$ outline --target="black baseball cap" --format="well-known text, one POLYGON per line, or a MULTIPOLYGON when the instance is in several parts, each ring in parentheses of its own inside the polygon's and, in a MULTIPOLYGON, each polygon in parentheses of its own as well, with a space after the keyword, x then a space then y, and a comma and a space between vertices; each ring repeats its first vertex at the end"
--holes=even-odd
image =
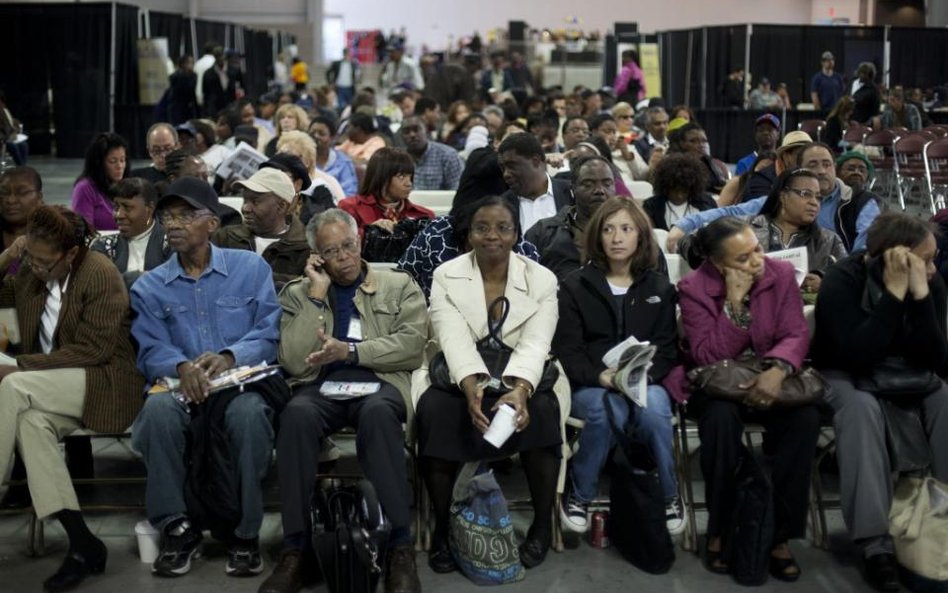
POLYGON ((276 153, 270 159, 259 166, 260 169, 267 167, 275 168, 285 172, 294 178, 302 181, 302 189, 308 188, 312 185, 312 181, 305 166, 299 157, 286 153, 276 153))
POLYGON ((164 195, 160 198, 156 206, 157 210, 162 210, 171 198, 180 198, 197 210, 206 209, 216 215, 220 214, 221 206, 216 192, 207 182, 195 177, 181 177, 171 184, 164 195))

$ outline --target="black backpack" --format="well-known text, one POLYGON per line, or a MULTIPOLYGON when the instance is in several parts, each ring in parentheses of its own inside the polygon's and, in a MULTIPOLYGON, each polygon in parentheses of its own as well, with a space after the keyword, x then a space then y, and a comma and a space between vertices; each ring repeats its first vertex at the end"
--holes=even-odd
POLYGON ((384 568, 384 558, 391 526, 384 515, 372 484, 366 479, 334 476, 321 482, 314 492, 311 507, 312 543, 322 574, 331 593, 371 593, 375 591, 384 568))
MULTIPOLYGON (((608 401, 609 393, 604 393, 603 400, 609 423, 617 442, 613 457, 613 468, 610 481, 610 509, 607 526, 610 541, 626 560, 645 572, 652 574, 663 574, 669 571, 675 559, 674 547, 665 521, 665 501, 655 461, 647 445, 625 431, 630 429, 617 427, 611 407, 608 401)), ((632 405, 623 395, 626 405, 632 405)))
POLYGON ((735 500, 731 518, 725 538, 725 560, 735 581, 746 586, 759 586, 766 582, 771 550, 773 546, 775 533, 772 484, 747 447, 743 447, 742 458, 735 476, 734 493, 735 500))

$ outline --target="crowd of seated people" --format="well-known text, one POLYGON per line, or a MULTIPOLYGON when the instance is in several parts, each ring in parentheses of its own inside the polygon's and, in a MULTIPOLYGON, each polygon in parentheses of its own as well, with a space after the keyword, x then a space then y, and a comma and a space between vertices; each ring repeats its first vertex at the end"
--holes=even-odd
MULTIPOLYGON (((109 550, 87 527, 56 442, 79 427, 116 433, 127 429, 148 470, 145 515, 161 536, 154 574, 171 577, 189 573, 207 531, 227 545, 226 574, 256 576, 266 569, 259 538, 263 514, 262 484, 276 449, 284 547, 261 593, 297 592, 315 580, 309 506, 319 460, 333 433, 349 425, 356 430, 358 463, 375 488, 392 528, 383 579, 386 592, 421 591, 412 542, 412 494, 402 446, 413 448, 433 510, 433 539, 426 561, 435 573, 457 570, 449 534, 453 485, 461 464, 520 454, 534 513, 518 556, 528 569, 545 562, 557 519, 565 529, 585 533, 614 438, 608 416, 642 436, 656 462, 668 533, 687 529, 687 508, 674 467, 672 416, 681 403, 698 427, 709 517, 705 550, 708 570, 727 574, 729 525, 746 423, 761 424, 769 434, 775 516, 768 571, 776 580, 795 581, 804 573, 789 542, 805 535, 810 472, 823 408, 836 417, 843 514, 849 534, 863 552, 868 583, 891 591, 898 573, 886 522, 894 485, 879 401, 859 380, 875 366, 896 356, 939 375, 948 369, 945 287, 934 266, 937 234, 926 222, 882 210, 880 198, 867 189, 873 165, 861 152, 836 153, 801 131, 784 136, 766 115, 747 131, 758 147, 737 179, 710 152, 705 133, 687 107, 648 106, 638 128, 633 105, 592 89, 537 94, 518 102, 511 93, 488 93, 498 104, 460 98, 443 106, 414 89, 400 88, 398 126, 374 107, 374 93, 358 92, 353 110, 306 109, 291 102, 270 114, 276 135, 264 147, 270 159, 250 174, 221 180, 216 171, 239 142, 240 119, 260 116, 250 101, 227 107, 214 124, 197 118, 175 127, 156 123, 145 138, 152 164, 130 173, 125 139, 107 132, 93 138, 68 208, 44 206, 42 181, 34 169, 21 166, 0 174, 1 306, 16 307, 22 343, 9 346, 17 364, 0 367, 0 476, 19 449, 37 516, 58 518, 70 542, 62 567, 44 583, 47 591, 65 591, 105 569, 109 550), (658 347, 647 377, 647 407, 628 405, 601 356, 631 335, 658 347), (201 503, 187 442, 210 425, 230 467, 235 501, 201 503), (745 356, 765 361, 740 401, 726 401, 689 386, 684 370, 745 356), (822 404, 780 408, 782 383, 809 363, 824 372, 832 390, 822 404), (238 395, 210 395, 210 379, 226 370, 262 362, 280 364, 283 373, 254 384, 238 395), (499 381, 493 381, 476 345, 499 332, 512 353, 499 381), (481 439, 499 405, 512 406, 518 431, 501 448, 481 439), (387 267, 376 266, 374 236, 410 228, 387 267), (326 396, 327 381, 375 385, 366 397, 342 401, 326 396), (450 213, 437 216, 414 191, 456 191, 450 213), (802 278, 768 253, 803 247, 809 262, 802 278), (682 252, 695 270, 672 284, 664 253, 682 252), (584 420, 577 453, 570 458, 562 434, 567 416, 584 420), (450 384, 435 383, 429 371, 435 358, 446 364, 450 384), (651 181, 654 195, 631 195, 625 185, 651 181), (804 303, 816 305, 814 337, 804 319, 804 303), (221 196, 242 198, 240 213, 221 204, 221 196), (543 380, 551 364, 562 374, 553 386, 543 380)), ((944 382, 920 399, 935 477, 948 480, 944 382)), ((203 468, 205 481, 219 480, 213 469, 203 468)))

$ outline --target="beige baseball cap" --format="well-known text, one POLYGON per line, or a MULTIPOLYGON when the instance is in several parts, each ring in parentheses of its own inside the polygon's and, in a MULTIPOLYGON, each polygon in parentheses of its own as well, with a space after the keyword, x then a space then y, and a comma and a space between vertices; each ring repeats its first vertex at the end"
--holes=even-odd
POLYGON ((267 167, 260 169, 249 179, 236 182, 234 186, 238 188, 245 188, 254 192, 261 193, 271 193, 288 202, 292 202, 296 195, 296 191, 292 181, 288 175, 284 172, 274 168, 267 167))
POLYGON ((788 149, 793 147, 811 143, 814 142, 808 133, 797 130, 787 133, 784 137, 780 147, 775 151, 778 157, 788 149))

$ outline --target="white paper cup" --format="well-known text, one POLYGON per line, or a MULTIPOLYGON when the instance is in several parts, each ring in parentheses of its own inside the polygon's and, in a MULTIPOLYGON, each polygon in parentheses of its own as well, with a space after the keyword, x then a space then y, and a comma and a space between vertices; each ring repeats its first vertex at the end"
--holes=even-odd
POLYGON ((517 423, 515 409, 511 406, 507 404, 503 404, 498 409, 494 416, 488 429, 484 434, 484 439, 495 447, 500 448, 511 436, 515 432, 517 423))
POLYGON ((137 523, 135 527, 135 531, 137 539, 140 558, 142 563, 152 564, 158 558, 160 533, 152 526, 148 520, 142 520, 137 523))

